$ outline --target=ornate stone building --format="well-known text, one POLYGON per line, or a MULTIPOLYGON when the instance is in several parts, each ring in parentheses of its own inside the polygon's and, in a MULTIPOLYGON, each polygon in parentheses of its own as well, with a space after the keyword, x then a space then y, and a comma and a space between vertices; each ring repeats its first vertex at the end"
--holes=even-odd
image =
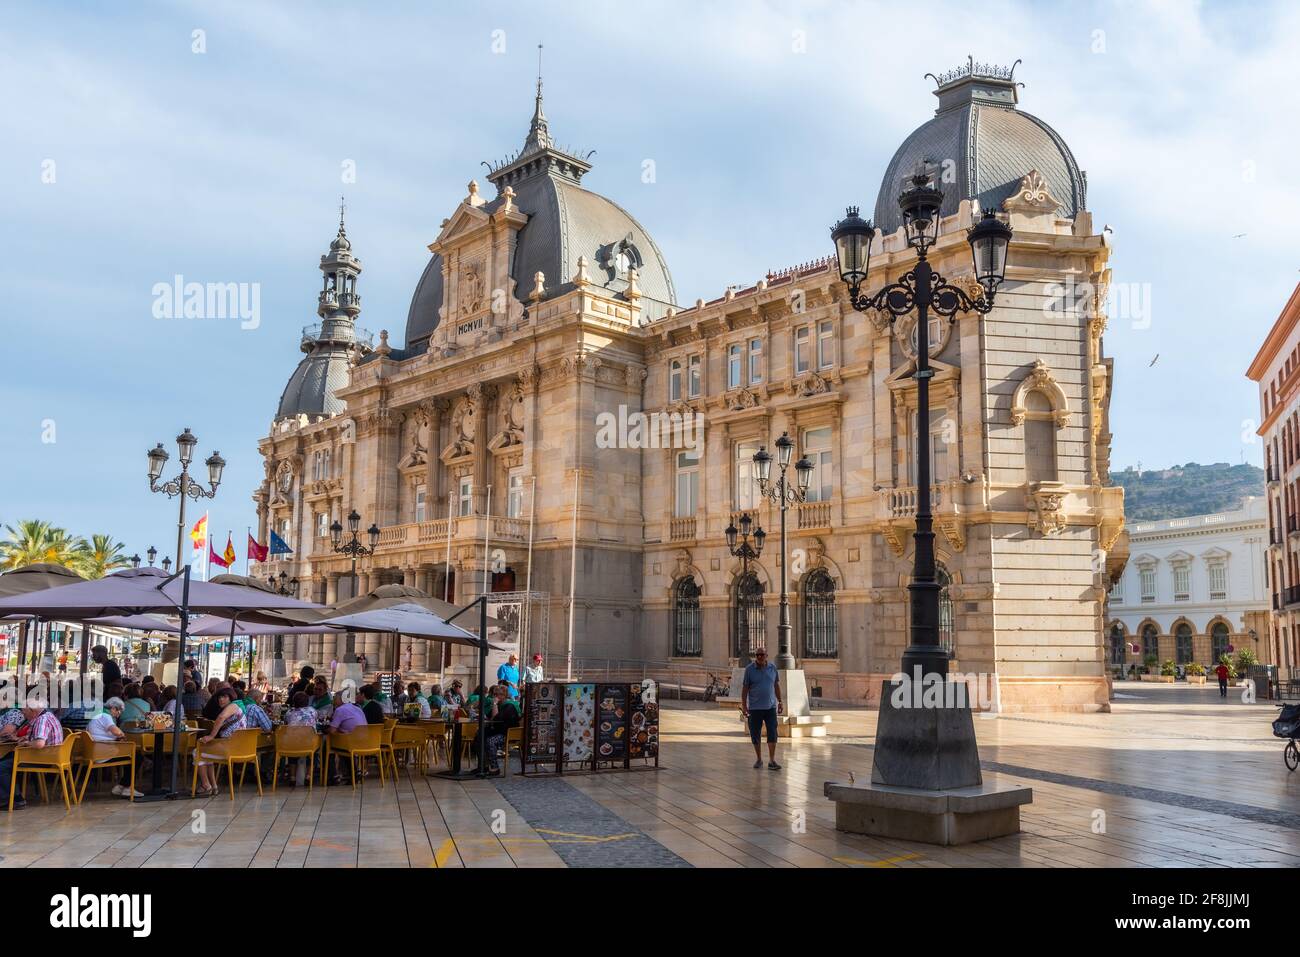
MULTIPOLYGON (((546 651, 552 670, 562 670, 572 624, 574 657, 724 667, 760 642, 776 647, 779 518, 752 488, 751 455, 786 431, 815 465, 809 499, 789 515, 793 652, 825 697, 864 701, 897 666, 905 640, 915 494, 910 450, 916 422, 913 329, 852 311, 831 260, 818 260, 683 308, 660 250, 628 212, 582 186, 589 160, 553 144, 538 86, 535 114, 523 150, 487 175, 497 194, 489 201, 474 183, 428 247, 432 255, 415 291, 401 348, 355 331, 357 263, 342 229, 322 262, 321 327, 305 334, 307 356, 289 384, 270 434, 260 442, 267 478, 255 495, 262 519, 297 550, 283 568, 313 583, 314 598, 331 600, 349 593, 349 562, 329 550, 328 524, 352 508, 383 528, 377 553, 360 565, 361 589, 399 580, 462 602, 486 587, 546 593, 546 651), (724 528, 745 511, 770 531, 767 549, 746 569, 726 548, 724 528)), ((1108 697, 1102 642, 1107 588, 1123 566, 1122 489, 1108 486, 1110 365, 1101 348, 1109 250, 1085 206, 1085 180, 1067 146, 1046 124, 1019 110, 1010 71, 972 65, 939 78, 937 114, 905 140, 884 174, 874 215, 882 234, 868 289, 900 276, 914 260, 898 229, 897 193, 917 162, 929 163, 947 197, 933 266, 951 278, 971 272, 965 233, 979 207, 995 207, 1014 229, 1006 280, 992 314, 934 321, 931 428, 945 635, 960 671, 994 674, 1001 708, 1105 709, 1108 697)), ((289 654, 319 662, 333 654, 332 639, 299 639, 289 654)), ((433 668, 417 642, 410 667, 433 668)))

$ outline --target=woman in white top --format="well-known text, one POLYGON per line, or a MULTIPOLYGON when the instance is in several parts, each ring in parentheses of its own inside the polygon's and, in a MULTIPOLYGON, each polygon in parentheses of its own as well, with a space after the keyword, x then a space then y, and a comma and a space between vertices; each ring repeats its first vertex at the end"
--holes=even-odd
MULTIPOLYGON (((117 725, 125 706, 121 698, 113 697, 105 701, 104 710, 90 719, 86 727, 92 741, 102 743, 116 743, 125 739, 125 734, 117 725)), ((123 772, 118 784, 114 786, 112 793, 117 796, 130 797, 144 797, 140 791, 132 792, 130 788, 131 778, 129 767, 123 772)))

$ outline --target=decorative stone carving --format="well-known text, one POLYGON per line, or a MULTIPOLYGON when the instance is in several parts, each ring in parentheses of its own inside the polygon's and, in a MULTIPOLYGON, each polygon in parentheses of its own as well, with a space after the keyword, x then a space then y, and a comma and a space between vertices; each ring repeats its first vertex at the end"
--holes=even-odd
POLYGON ((1054 211, 1062 206, 1061 201, 1051 194, 1048 182, 1035 168, 1022 177, 1016 192, 1004 202, 1004 208, 1011 211, 1018 207, 1026 207, 1042 211, 1054 211))
POLYGON ((462 316, 468 316, 482 309, 486 301, 486 288, 485 265, 482 260, 473 260, 462 264, 459 276, 457 291, 460 312, 462 316))
POLYGON ((545 275, 541 270, 534 273, 534 286, 529 295, 529 299, 534 302, 540 301, 546 295, 545 284, 545 275))
POLYGON ((760 406, 759 398, 751 391, 744 388, 727 396, 725 402, 725 407, 731 411, 742 411, 760 406))
POLYGON ((648 377, 648 370, 644 367, 634 366, 628 365, 624 371, 625 382, 629 388, 639 390, 642 382, 648 377))
POLYGON ((900 526, 889 524, 883 528, 882 535, 896 557, 901 557, 905 551, 908 534, 906 529, 900 526))
POLYGON ((1063 505, 1066 493, 1059 482, 1038 482, 1030 485, 1027 492, 1028 527, 1046 537, 1063 531, 1067 525, 1063 509, 1063 505))
POLYGON ((832 385, 827 379, 817 373, 813 372, 797 379, 791 380, 788 386, 788 391, 790 395, 806 397, 828 393, 832 390, 832 385))
POLYGON ((1039 391, 1047 397, 1052 407, 1052 416, 1057 428, 1063 428, 1069 423, 1070 413, 1068 399, 1043 360, 1037 359, 1030 371, 1017 387, 1012 397, 1011 420, 1013 425, 1021 425, 1027 416, 1026 397, 1030 391, 1039 391))

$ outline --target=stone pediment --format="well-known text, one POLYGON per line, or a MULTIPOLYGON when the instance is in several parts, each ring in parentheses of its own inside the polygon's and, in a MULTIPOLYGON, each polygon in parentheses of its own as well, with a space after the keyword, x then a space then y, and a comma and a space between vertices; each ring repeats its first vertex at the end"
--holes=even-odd
POLYGON ((428 247, 431 252, 442 254, 447 248, 457 245, 459 241, 474 234, 491 223, 489 215, 478 208, 463 201, 450 218, 445 221, 437 238, 428 247))

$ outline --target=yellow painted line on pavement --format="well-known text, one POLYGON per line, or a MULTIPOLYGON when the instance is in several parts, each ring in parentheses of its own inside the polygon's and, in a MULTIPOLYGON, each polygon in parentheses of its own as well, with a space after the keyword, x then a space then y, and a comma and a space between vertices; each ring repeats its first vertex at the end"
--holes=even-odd
POLYGON ((590 835, 540 828, 536 828, 537 833, 551 835, 561 838, 567 838, 571 840, 548 840, 549 843, 572 843, 591 844, 604 843, 631 838, 638 836, 636 832, 631 832, 622 834, 602 836, 596 835, 590 835))
POLYGON ((455 843, 451 838, 447 838, 443 843, 435 854, 434 865, 439 868, 444 867, 448 859, 455 849, 455 843))
POLYGON ((918 854, 906 854, 898 856, 876 860, 870 860, 845 857, 834 857, 833 860, 841 864, 871 867, 894 867, 899 862, 918 859, 922 856, 918 854))

